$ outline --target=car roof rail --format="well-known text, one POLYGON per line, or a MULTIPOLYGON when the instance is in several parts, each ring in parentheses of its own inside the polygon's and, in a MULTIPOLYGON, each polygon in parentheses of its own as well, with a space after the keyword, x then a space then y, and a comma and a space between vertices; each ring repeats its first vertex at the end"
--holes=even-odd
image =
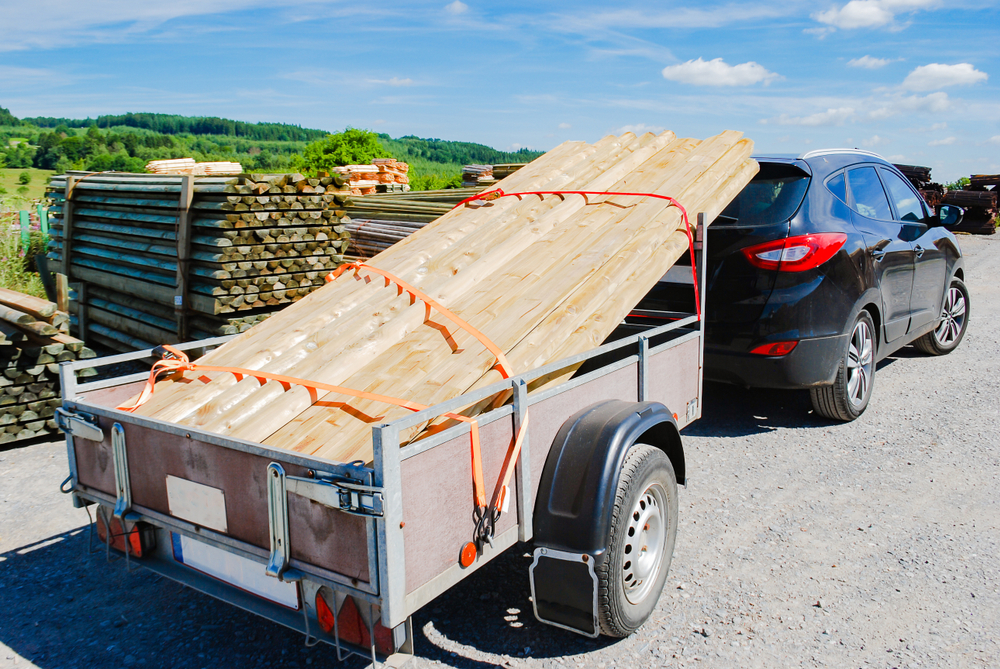
POLYGON ((876 153, 869 151, 853 148, 831 148, 829 149, 820 149, 807 152, 799 156, 799 159, 806 160, 810 158, 826 155, 835 154, 851 154, 862 155, 876 158, 888 162, 884 157, 876 153))

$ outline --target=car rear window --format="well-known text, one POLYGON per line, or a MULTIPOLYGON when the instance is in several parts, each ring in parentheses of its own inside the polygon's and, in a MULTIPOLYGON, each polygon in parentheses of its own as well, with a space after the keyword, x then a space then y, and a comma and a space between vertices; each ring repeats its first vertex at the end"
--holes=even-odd
POLYGON ((759 172, 753 179, 727 207, 713 225, 744 227, 756 227, 785 221, 793 216, 804 198, 809 182, 809 176, 794 165, 771 163, 761 163, 759 172))

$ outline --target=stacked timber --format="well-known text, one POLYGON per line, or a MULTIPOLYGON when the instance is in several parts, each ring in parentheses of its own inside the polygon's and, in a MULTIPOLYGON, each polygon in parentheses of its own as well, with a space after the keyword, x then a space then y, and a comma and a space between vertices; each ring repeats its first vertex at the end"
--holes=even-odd
POLYGON ((348 165, 334 168, 334 172, 348 180, 352 196, 373 195, 378 192, 403 192, 409 190, 409 164, 389 158, 387 159, 375 159, 372 164, 360 165, 348 165))
MULTIPOLYGON (((674 133, 610 136, 596 143, 566 142, 519 170, 499 184, 506 192, 568 190, 600 191, 604 196, 535 196, 469 203, 448 213, 370 260, 368 264, 415 286, 480 331, 504 353, 515 375, 598 346, 689 247, 679 208, 662 199, 613 194, 617 192, 655 193, 675 197, 687 210, 712 220, 758 172, 750 141, 729 130, 703 141, 677 138, 674 133)), ((501 380, 493 354, 478 340, 398 289, 361 272, 346 272, 306 298, 203 357, 202 363, 262 370, 433 405, 501 380)), ((246 377, 239 381, 232 373, 195 371, 163 380, 139 414, 342 462, 372 458, 371 427, 410 414, 394 405, 302 388, 246 377)), ((462 411, 472 416, 507 398, 496 397, 462 411)), ((403 444, 426 433, 423 426, 402 432, 403 444)), ((571 365, 563 372, 536 385, 560 382, 575 370, 571 365)))
POLYGON ((79 285, 72 308, 84 339, 122 350, 242 332, 283 306, 299 300, 322 285, 323 277, 342 262, 349 236, 341 220, 350 197, 345 180, 338 177, 308 178, 298 174, 203 177, 73 173, 52 178, 49 195, 52 200, 49 255, 57 270, 79 285), (70 178, 73 182, 69 207, 66 198, 70 178), (66 211, 71 218, 67 236, 66 211))
POLYGON ((347 258, 353 260, 370 258, 379 253, 447 213, 462 201, 481 192, 481 188, 451 189, 429 191, 411 191, 407 193, 389 193, 352 198, 352 203, 346 207, 346 229, 350 236, 350 245, 345 253, 347 258))
POLYGON ((962 222, 958 226, 954 226, 951 230, 976 234, 995 234, 1000 214, 998 210, 998 192, 1000 192, 1000 175, 971 175, 969 185, 960 190, 950 190, 944 195, 943 202, 965 208, 965 215, 962 222))
POLYGON ((506 178, 525 165, 525 163, 507 163, 505 164, 497 164, 493 165, 493 175, 496 180, 501 180, 506 178))
POLYGON ((188 175, 205 176, 238 175, 243 172, 242 165, 237 162, 223 161, 197 162, 192 158, 183 158, 181 159, 155 160, 147 163, 145 167, 147 172, 162 175, 188 175))
POLYGON ((467 188, 476 187, 485 187, 493 185, 497 180, 494 176, 492 165, 474 165, 464 165, 462 175, 463 187, 467 188))
POLYGON ((911 183, 921 194, 926 202, 931 208, 935 209, 942 203, 945 190, 944 185, 937 183, 933 183, 931 179, 931 167, 896 164, 895 166, 911 183))
MULTIPOLYGON (((59 362, 95 358, 94 352, 84 346, 83 342, 68 335, 69 315, 58 311, 54 303, 6 289, 0 289, 0 392, 0 444, 27 439, 55 432, 54 411, 60 405, 59 362)), ((89 368, 78 372, 79 377, 84 378, 96 375, 96 370, 89 368)))

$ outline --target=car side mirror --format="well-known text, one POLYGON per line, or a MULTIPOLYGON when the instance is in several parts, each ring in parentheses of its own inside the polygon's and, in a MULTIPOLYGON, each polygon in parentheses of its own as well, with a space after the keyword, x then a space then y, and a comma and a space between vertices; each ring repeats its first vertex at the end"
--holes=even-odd
POLYGON ((964 210, 960 207, 953 205, 949 205, 945 204, 940 206, 938 212, 938 221, 940 225, 946 226, 950 227, 959 224, 962 220, 964 216, 964 210))

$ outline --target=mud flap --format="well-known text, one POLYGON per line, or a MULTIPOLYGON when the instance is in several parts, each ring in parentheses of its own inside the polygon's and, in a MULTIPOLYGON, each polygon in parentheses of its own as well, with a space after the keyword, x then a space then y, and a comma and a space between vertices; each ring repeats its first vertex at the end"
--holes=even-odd
POLYGON ((599 637, 600 631, 597 614, 598 581, 594 566, 596 561, 594 556, 539 547, 534 550, 534 559, 529 571, 533 607, 535 616, 539 621, 593 638, 599 637))

